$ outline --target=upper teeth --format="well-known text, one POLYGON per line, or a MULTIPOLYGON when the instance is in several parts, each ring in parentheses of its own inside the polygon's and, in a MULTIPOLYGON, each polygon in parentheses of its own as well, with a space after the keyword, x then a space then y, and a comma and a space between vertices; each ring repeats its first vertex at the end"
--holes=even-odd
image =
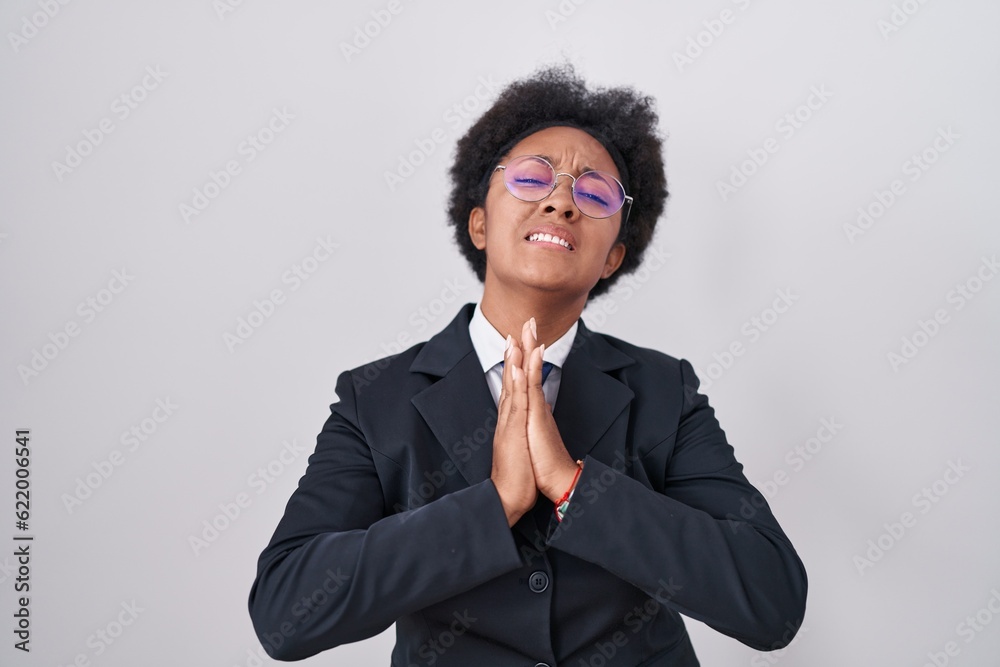
POLYGON ((533 233, 528 238, 529 241, 542 241, 556 243, 561 245, 569 249, 573 247, 566 241, 560 237, 545 233, 533 233))

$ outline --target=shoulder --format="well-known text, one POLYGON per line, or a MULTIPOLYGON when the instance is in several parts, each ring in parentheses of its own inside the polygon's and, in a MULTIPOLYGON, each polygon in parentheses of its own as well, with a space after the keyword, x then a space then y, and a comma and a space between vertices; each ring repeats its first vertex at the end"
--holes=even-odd
POLYGON ((595 334, 602 337, 607 343, 629 356, 635 359, 638 363, 663 368, 678 369, 681 359, 656 349, 637 345, 607 334, 595 334))
POLYGON ((338 382, 338 396, 342 397, 340 387, 342 383, 350 382, 357 397, 373 401, 395 401, 405 396, 411 396, 433 383, 434 378, 443 377, 468 354, 476 355, 468 332, 469 322, 476 304, 468 303, 461 307, 451 321, 441 330, 425 341, 415 343, 401 351, 354 367, 342 373, 338 382))
MULTIPOLYGON (((426 345, 428 341, 422 341, 401 352, 367 362, 344 371, 341 377, 348 377, 356 395, 365 394, 367 398, 376 399, 390 393, 396 395, 405 390, 415 374, 418 378, 422 375, 412 373, 410 368, 422 348, 426 345)), ((422 387, 426 382, 419 383, 422 387)))
POLYGON ((691 365, 684 358, 671 355, 653 348, 637 345, 617 337, 588 329, 588 334, 600 339, 612 347, 635 360, 638 365, 650 368, 656 371, 667 371, 680 372, 682 365, 691 365))
POLYGON ((617 337, 587 329, 587 335, 593 336, 617 351, 632 359, 635 362, 622 368, 622 376, 631 384, 639 384, 649 386, 668 386, 677 387, 684 386, 697 389, 699 383, 692 365, 686 358, 669 354, 653 348, 637 345, 617 337))

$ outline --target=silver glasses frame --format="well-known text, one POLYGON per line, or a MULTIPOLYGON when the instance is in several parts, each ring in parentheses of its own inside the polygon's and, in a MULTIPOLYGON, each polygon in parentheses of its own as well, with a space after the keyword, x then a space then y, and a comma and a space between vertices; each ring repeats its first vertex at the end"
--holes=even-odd
MULTIPOLYGON (((625 209, 621 225, 623 229, 627 222, 632 204, 634 199, 625 193, 624 185, 610 173, 598 170, 589 170, 577 176, 564 172, 557 172, 555 168, 548 160, 541 156, 528 154, 516 156, 510 159, 508 163, 521 158, 529 157, 539 160, 547 165, 554 175, 553 181, 549 192, 537 199, 525 199, 512 192, 505 178, 503 180, 505 188, 510 194, 520 201, 533 202, 543 201, 553 193, 558 184, 558 178, 564 175, 569 177, 572 181, 571 189, 573 202, 584 216, 594 219, 607 219, 612 217, 621 210, 625 209), (623 200, 621 206, 609 215, 601 217, 593 216, 586 213, 581 209, 576 199, 577 194, 575 188, 576 180, 589 173, 595 173, 610 178, 618 184, 623 194, 623 200)), ((497 165, 494 169, 494 173, 499 170, 506 170, 506 165, 497 165)))

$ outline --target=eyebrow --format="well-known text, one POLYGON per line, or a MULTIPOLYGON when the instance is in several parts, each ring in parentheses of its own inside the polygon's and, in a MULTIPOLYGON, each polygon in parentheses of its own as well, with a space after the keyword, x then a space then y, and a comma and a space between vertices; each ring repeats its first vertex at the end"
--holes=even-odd
MULTIPOLYGON (((599 171, 591 166, 584 165, 581 169, 581 174, 590 171, 599 171)), ((547 155, 539 154, 538 156, 543 158, 550 163, 554 162, 553 158, 547 155)))

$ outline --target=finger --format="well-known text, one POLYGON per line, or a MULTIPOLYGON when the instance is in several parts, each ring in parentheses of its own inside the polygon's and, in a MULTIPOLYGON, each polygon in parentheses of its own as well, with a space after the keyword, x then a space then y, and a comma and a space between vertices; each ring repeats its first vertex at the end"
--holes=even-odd
POLYGON ((526 366, 526 370, 529 395, 529 405, 534 400, 540 398, 544 401, 541 388, 542 384, 542 356, 544 352, 544 344, 533 349, 528 359, 526 366))
POLYGON ((537 345, 537 330, 534 318, 532 317, 523 324, 521 335, 521 342, 527 354, 537 345))
POLYGON ((525 353, 522 349, 521 345, 512 335, 512 343, 507 362, 505 362, 505 370, 508 365, 515 366, 523 371, 523 356, 525 353))
POLYGON ((512 335, 508 334, 503 355, 504 362, 504 366, 502 370, 502 375, 505 381, 510 379, 509 368, 509 364, 507 363, 512 352, 517 343, 516 339, 512 335))
POLYGON ((509 355, 513 340, 512 336, 508 335, 504 355, 504 363, 502 369, 501 389, 498 404, 498 418, 501 424, 509 411, 510 399, 512 391, 512 377, 510 371, 509 355))
POLYGON ((527 440, 527 421, 528 399, 525 375, 520 365, 514 363, 512 358, 511 365, 512 382, 513 386, 510 411, 508 418, 508 422, 515 427, 519 439, 527 440))
POLYGON ((525 393, 524 388, 519 388, 515 380, 515 371, 520 371, 523 376, 521 365, 521 358, 522 354, 517 340, 511 336, 511 346, 506 352, 506 357, 503 369, 504 370, 507 410, 506 414, 509 422, 512 416, 512 411, 515 410, 518 403, 514 398, 521 393, 525 393))
MULTIPOLYGON (((521 334, 521 343, 526 362, 530 359, 532 351, 537 345, 536 331, 534 318, 531 318, 523 324, 521 334)), ((527 364, 522 365, 526 373, 528 371, 527 364)))

